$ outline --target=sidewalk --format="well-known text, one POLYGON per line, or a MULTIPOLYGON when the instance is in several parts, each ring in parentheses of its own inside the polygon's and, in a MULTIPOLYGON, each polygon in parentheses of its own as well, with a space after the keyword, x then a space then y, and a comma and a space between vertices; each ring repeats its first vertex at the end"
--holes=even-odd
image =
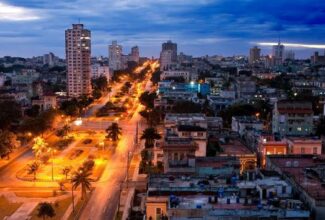
MULTIPOLYGON (((31 140, 23 146, 20 147, 14 150, 15 151, 10 154, 9 160, 4 159, 0 159, 0 171, 3 169, 15 160, 20 157, 24 154, 30 149, 31 149, 33 142, 33 140, 31 140)), ((44 133, 43 137, 45 140, 55 133, 55 129, 53 132, 52 130, 44 133)))
POLYGON ((1 159, 0 162, 0 171, 10 164, 12 162, 21 156, 25 153, 30 149, 30 146, 28 146, 32 143, 29 143, 24 146, 20 147, 19 148, 14 150, 15 151, 10 154, 9 160, 5 159, 1 159))
MULTIPOLYGON (((61 219, 62 220, 68 220, 68 219, 73 211, 73 204, 71 203, 69 207, 67 209, 65 213, 61 219)), ((74 198, 74 203, 76 207, 77 204, 79 199, 79 195, 75 195, 74 198)))
MULTIPOLYGON (((122 220, 126 220, 128 218, 130 209, 131 209, 132 203, 134 196, 135 192, 135 188, 134 186, 127 188, 127 196, 125 202, 123 203, 124 205, 122 217, 122 220)), ((135 153, 130 164, 130 168, 131 168, 133 164, 134 168, 131 180, 132 181, 136 182, 138 180, 139 170, 139 164, 140 164, 139 160, 141 160, 141 153, 137 152, 136 155, 135 153)))
POLYGON ((38 204, 38 202, 29 202, 22 204, 16 211, 16 212, 6 219, 9 220, 18 220, 29 219, 28 215, 29 216, 31 214, 38 204))

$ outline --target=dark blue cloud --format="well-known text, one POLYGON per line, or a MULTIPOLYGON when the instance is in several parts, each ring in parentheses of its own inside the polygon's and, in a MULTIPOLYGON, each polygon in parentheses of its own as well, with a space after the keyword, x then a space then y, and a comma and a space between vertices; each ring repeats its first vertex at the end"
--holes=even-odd
MULTIPOLYGON (((99 0, 95 1, 83 0, 31 0, 25 1, 19 0, 0 1, 10 6, 23 8, 29 16, 33 14, 39 19, 29 19, 17 21, 13 19, 0 20, 0 44, 1 50, 0 55, 18 55, 27 56, 36 55, 52 51, 64 57, 64 30, 80 20, 92 31, 93 55, 107 55, 107 44, 115 39, 121 42, 127 51, 134 43, 140 46, 144 55, 158 55, 161 43, 166 40, 171 39, 178 43, 180 50, 196 55, 215 54, 231 55, 236 54, 247 54, 248 49, 256 42, 269 41, 276 41, 279 37, 284 41, 294 43, 302 43, 325 44, 325 0, 297 0, 293 1, 277 0, 270 1, 254 0, 123 0, 99 0)), ((309 56, 313 50, 299 50, 298 54, 302 56, 309 56)), ((265 53, 269 53, 269 48, 262 48, 265 53)))

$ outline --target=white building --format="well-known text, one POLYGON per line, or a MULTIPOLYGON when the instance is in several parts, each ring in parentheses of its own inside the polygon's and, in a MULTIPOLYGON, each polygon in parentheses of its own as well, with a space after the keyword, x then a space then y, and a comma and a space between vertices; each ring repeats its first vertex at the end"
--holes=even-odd
POLYGON ((185 81, 188 82, 192 80, 193 80, 190 72, 189 71, 179 70, 170 70, 168 71, 163 71, 160 76, 160 80, 165 80, 167 78, 171 78, 169 77, 175 78, 173 77, 178 78, 184 78, 185 81))
POLYGON ((112 43, 113 44, 109 45, 109 65, 112 70, 119 70, 123 69, 122 54, 122 46, 117 44, 117 41, 112 41, 112 43))
POLYGON ((101 76, 105 76, 109 82, 110 77, 111 79, 109 68, 110 67, 106 65, 102 65, 98 63, 92 65, 92 69, 91 74, 92 72, 92 78, 97 78, 101 76))
POLYGON ((233 116, 232 119, 232 131, 239 133, 240 136, 244 135, 247 130, 253 130, 259 132, 263 130, 263 122, 259 120, 255 117, 249 116, 233 116))

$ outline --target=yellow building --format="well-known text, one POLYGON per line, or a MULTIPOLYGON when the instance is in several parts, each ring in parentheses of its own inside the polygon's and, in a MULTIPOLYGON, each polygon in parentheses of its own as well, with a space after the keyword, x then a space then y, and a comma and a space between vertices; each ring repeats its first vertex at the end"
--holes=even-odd
POLYGON ((146 204, 146 219, 149 220, 161 220, 162 216, 165 215, 166 215, 167 211, 168 201, 168 197, 161 196, 157 197, 153 196, 151 197, 147 197, 146 204))

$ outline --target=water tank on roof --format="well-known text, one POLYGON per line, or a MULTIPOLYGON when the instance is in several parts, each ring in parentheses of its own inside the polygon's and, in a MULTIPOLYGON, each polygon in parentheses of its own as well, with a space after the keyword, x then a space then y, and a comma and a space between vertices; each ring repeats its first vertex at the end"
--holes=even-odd
POLYGON ((287 167, 291 167, 292 166, 292 162, 290 161, 286 161, 285 166, 287 167))
POLYGON ((299 161, 294 161, 293 163, 293 167, 299 167, 299 161))

